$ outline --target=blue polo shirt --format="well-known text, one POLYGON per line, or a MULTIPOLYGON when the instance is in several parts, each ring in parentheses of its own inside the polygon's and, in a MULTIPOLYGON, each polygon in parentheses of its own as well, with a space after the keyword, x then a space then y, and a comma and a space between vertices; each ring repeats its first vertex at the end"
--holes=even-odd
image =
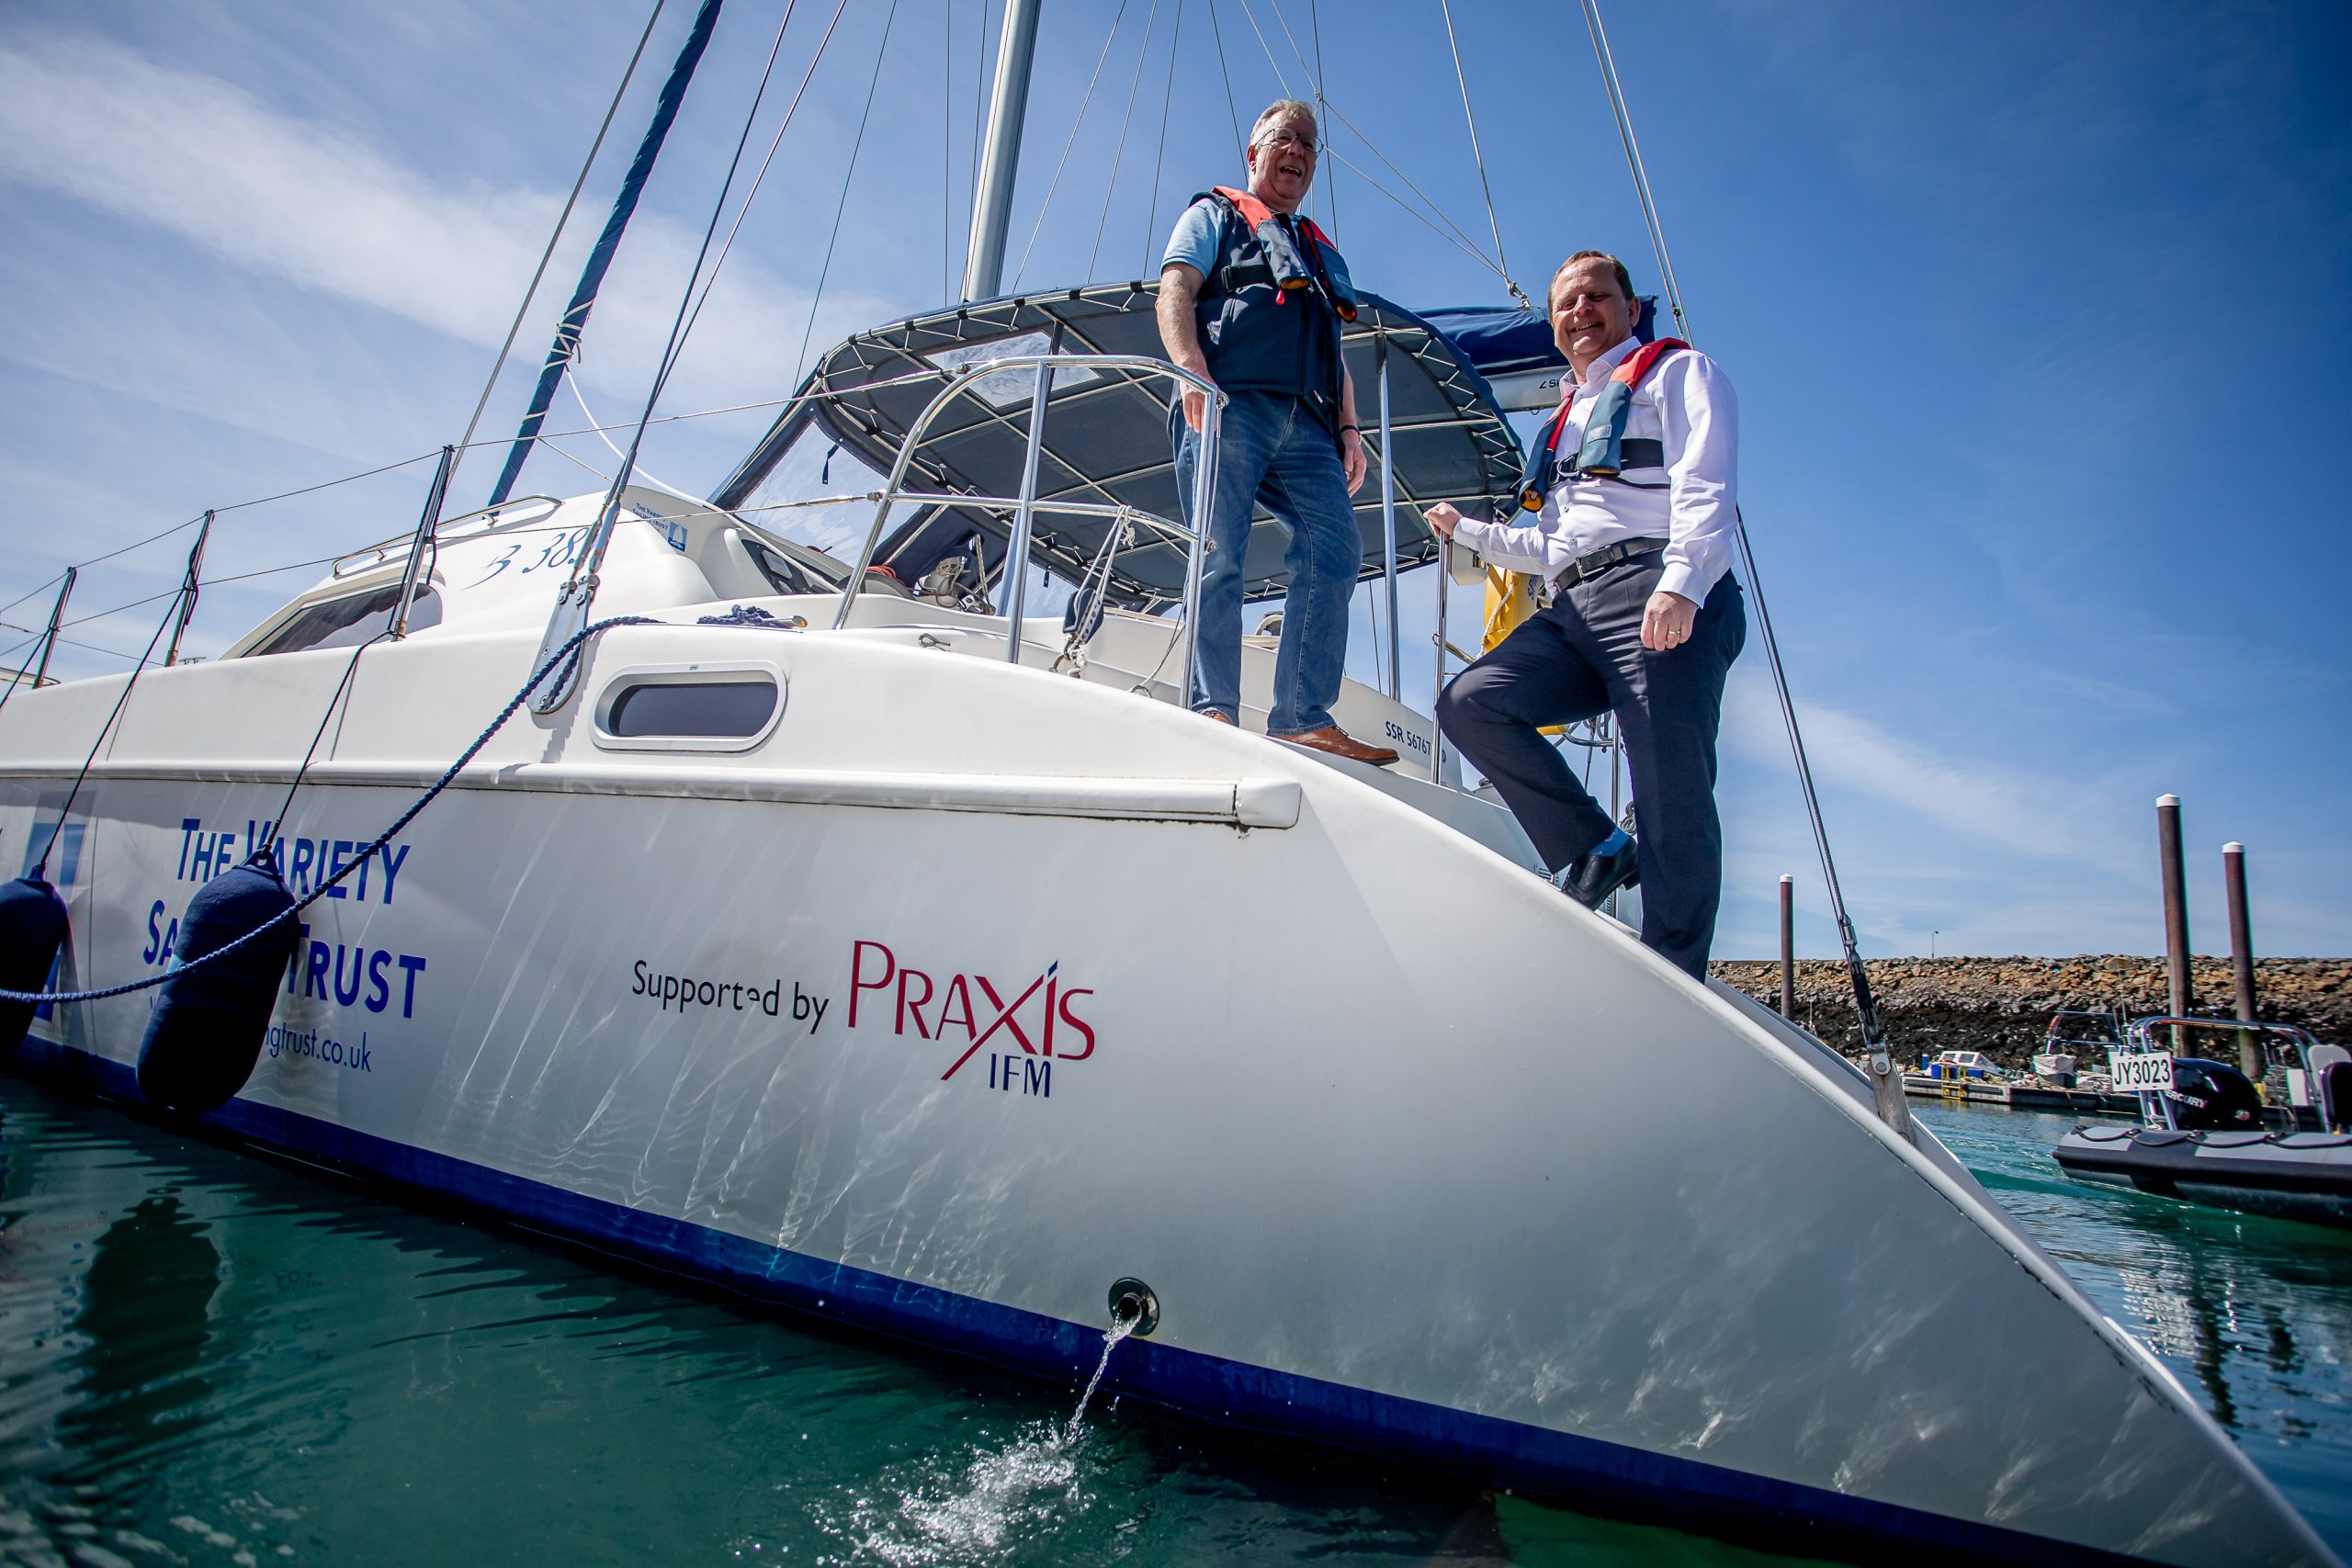
POLYGON ((1204 277, 1215 269, 1218 254, 1222 211, 1214 198, 1204 197, 1189 206, 1175 224, 1164 251, 1162 267, 1177 263, 1188 264, 1204 277))

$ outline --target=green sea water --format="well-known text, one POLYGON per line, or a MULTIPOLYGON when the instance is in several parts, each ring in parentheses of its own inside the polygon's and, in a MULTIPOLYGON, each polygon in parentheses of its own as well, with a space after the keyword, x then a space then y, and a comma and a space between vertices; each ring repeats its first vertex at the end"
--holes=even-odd
MULTIPOLYGON (((411 1208, 315 1171, 209 1144, 15 1077, 0 1077, 0 1561, 30 1564, 864 1563, 886 1564, 1163 1562, 1754 1564, 1781 1561, 1671 1530, 1601 1521, 1352 1459, 1233 1438, 1146 1409, 1098 1400, 1073 1431, 1077 1390, 1049 1388, 776 1316, 519 1234, 411 1208)), ((1924 1114, 2108 1313, 2151 1345, 2341 1553, 2352 1558, 2352 1235, 2073 1185, 2048 1160, 2064 1119, 1939 1108, 1924 1114)))

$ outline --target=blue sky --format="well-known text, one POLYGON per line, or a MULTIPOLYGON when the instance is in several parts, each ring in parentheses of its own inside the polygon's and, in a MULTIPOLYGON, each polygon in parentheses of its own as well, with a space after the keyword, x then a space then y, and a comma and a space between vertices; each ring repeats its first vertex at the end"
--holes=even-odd
MULTIPOLYGON (((2346 825, 2352 513, 2342 485, 2352 242, 2352 15, 2339 6, 1786 4, 1686 0, 1605 13, 1695 333, 1742 394, 1745 506, 1866 953, 2159 951, 2153 799, 2185 797, 2198 948, 2223 950, 2219 845, 2247 843, 2257 946, 2267 953, 2352 953, 2352 829, 2346 825)), ((18 0, 0 18, 0 479, 11 495, 0 599, 201 511, 409 457, 458 436, 646 11, 636 5, 189 3, 104 8, 18 0)), ((1321 5, 1194 0, 1048 0, 1007 268, 1050 285, 1096 278, 1143 276, 1184 196, 1236 174, 1222 57, 1242 114, 1306 83, 1318 22, 1334 151, 1401 191, 1374 147, 1492 252, 1437 3, 1321 5)), ((799 345, 934 304, 962 259, 980 0, 851 0, 663 405, 676 412, 780 398, 797 378, 799 345), (887 23, 881 82, 812 330, 809 302, 887 23)), ((1657 276, 1576 7, 1466 0, 1454 6, 1510 270, 1532 288, 1569 249, 1617 250, 1649 290, 1657 276)), ((634 412, 781 11, 781 0, 733 0, 591 325, 581 392, 601 419, 634 412)), ((1832 951, 1825 905, 1760 650, 1752 641, 1729 695, 1722 793, 1730 853, 1720 955, 1768 954, 1777 875, 1798 874, 1802 952, 1832 951)), ((1364 286, 1410 304, 1502 302, 1494 273, 1333 161, 1317 199, 1364 286)), ((314 557, 413 526, 427 474, 416 468, 221 519, 207 573, 221 579, 314 557)), ((672 0, 484 429, 511 430, 552 324, 693 8, 672 0)), ((699 494, 733 465, 767 417, 751 411, 662 427, 644 467, 699 494)), ((303 570, 209 589, 190 646, 219 649, 316 573, 303 570)), ((85 572, 77 614, 169 589, 184 536, 85 572)), ((786 35, 756 155, 833 9, 803 0, 786 35)), ((143 647, 160 603, 73 628, 96 649, 143 647)), ((589 471, 541 452, 526 489, 597 489, 589 471)), ((1427 636, 1433 584, 1408 580, 1407 649, 1427 636)), ((478 457, 456 487, 469 505, 496 470, 478 457)), ((66 674, 124 662, 69 646, 66 674)), ((612 458, 585 437, 562 444, 593 468, 612 458)), ((37 626, 41 596, 0 616, 37 626)), ((550 428, 586 423, 567 397, 550 428)))

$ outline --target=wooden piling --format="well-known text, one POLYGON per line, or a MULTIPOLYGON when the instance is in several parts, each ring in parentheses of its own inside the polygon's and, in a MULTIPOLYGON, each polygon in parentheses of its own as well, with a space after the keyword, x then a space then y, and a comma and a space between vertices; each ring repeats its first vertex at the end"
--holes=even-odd
MULTIPOLYGON (((2234 990, 2235 1017, 2250 1023, 2257 1019, 2254 965, 2245 868, 2244 844, 2233 840, 2222 848, 2234 990)), ((2237 1036, 2241 1070, 2257 1085, 2264 1077, 2265 1060, 2257 1037, 2252 1031, 2241 1031, 2237 1036)))
MULTIPOLYGON (((2179 796, 2166 793, 2156 801, 2166 951, 2169 975, 2168 1010, 2174 1017, 2188 1016, 2192 1009, 2189 937, 2186 906, 2184 864, 2179 796)), ((2186 1050, 2185 1032, 2177 1026, 2171 1031, 2175 1055, 2186 1050)))
POLYGON ((1792 1021, 1795 995, 1795 969, 1793 951, 1793 875, 1784 874, 1780 877, 1780 917, 1781 959, 1780 1010, 1783 1017, 1792 1021))

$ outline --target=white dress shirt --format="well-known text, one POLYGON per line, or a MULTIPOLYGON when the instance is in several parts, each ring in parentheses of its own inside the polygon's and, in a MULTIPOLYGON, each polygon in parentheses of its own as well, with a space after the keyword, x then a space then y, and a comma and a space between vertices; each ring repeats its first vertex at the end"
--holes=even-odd
MULTIPOLYGON (((1670 352, 1654 367, 1632 395, 1624 435, 1662 442, 1666 468, 1627 468, 1620 480, 1571 478, 1551 488, 1539 513, 1516 513, 1521 522, 1494 523, 1464 516, 1454 537, 1491 565, 1554 579, 1570 562, 1597 549, 1636 537, 1665 538, 1664 571, 1657 588, 1702 604, 1730 565, 1736 480, 1736 402, 1729 379, 1711 358, 1691 350, 1670 352)), ((1572 461, 1600 388, 1615 367, 1638 344, 1630 337, 1598 358, 1573 389, 1572 403, 1555 450, 1572 461)))

